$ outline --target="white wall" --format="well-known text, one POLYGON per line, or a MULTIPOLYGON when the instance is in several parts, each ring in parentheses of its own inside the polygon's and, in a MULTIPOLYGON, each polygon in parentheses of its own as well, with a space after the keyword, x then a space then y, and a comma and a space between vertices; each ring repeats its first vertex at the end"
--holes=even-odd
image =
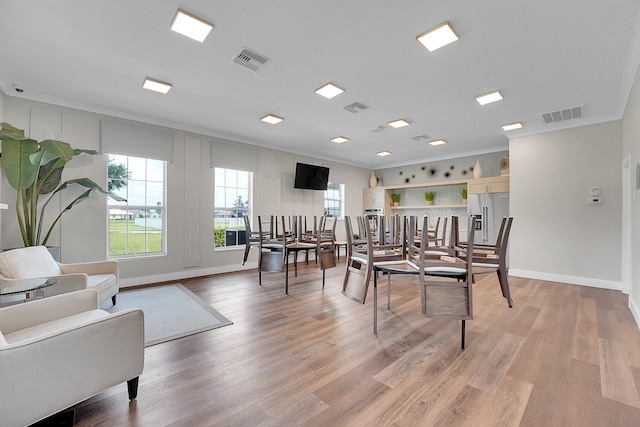
MULTIPOLYGON (((120 261, 121 284, 125 286, 252 268, 256 266, 255 250, 246 266, 241 265, 243 249, 213 251, 213 171, 211 163, 212 136, 195 134, 173 129, 165 129, 174 133, 173 161, 168 164, 167 177, 167 255, 120 261)), ((254 177, 254 215, 323 215, 323 192, 293 189, 295 165, 297 161, 330 167, 330 181, 346 184, 346 215, 358 215, 362 213, 362 189, 368 186, 370 170, 238 143, 244 149, 258 150, 259 165, 254 177)), ((52 131, 56 139, 60 135, 75 148, 100 149, 100 120, 110 117, 22 99, 4 95, 3 120, 29 132, 29 137, 40 140, 44 139, 46 132, 52 131)), ((51 243, 61 245, 62 262, 79 262, 105 259, 107 255, 107 229, 106 198, 96 195, 66 214, 51 243)), ((105 155, 93 156, 81 155, 66 166, 63 179, 85 176, 106 187, 107 159, 105 155)), ((2 248, 22 247, 14 212, 10 209, 2 213, 2 248)), ((0 194, 12 206, 16 191, 3 182, 0 194)), ((344 239, 344 224, 339 222, 337 228, 338 239, 344 239)), ((55 205, 48 208, 55 212, 55 205)), ((63 202, 72 197, 70 193, 63 202)))
POLYGON ((614 121, 517 138, 510 140, 511 192, 511 214, 514 220, 510 242, 510 275, 614 289, 620 289, 621 281, 620 259, 621 251, 621 185, 622 121, 614 121), (586 203, 593 187, 601 187, 604 204, 600 206, 591 206, 586 203))
POLYGON ((631 260, 630 265, 631 274, 630 275, 629 306, 635 317, 637 323, 640 325, 640 264, 638 260, 640 257, 640 191, 636 187, 636 169, 640 163, 640 78, 636 76, 636 81, 628 101, 623 118, 623 136, 622 161, 628 156, 630 156, 630 171, 631 177, 630 202, 631 216, 630 214, 631 238, 630 246, 631 252, 627 258, 631 260))

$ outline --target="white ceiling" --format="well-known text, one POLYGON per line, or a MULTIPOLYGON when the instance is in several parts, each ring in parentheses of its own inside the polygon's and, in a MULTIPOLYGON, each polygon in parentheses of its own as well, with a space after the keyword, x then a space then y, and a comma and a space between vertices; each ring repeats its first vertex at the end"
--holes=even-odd
POLYGON ((0 88, 5 94, 147 122, 374 169, 505 149, 510 137, 621 118, 640 61, 639 0, 488 0, 476 1, 430 0, 220 1, 204 0, 166 1, 149 0, 2 0, 0 7, 0 88), (207 39, 202 44, 170 31, 169 26, 179 7, 215 24, 207 39), (461 39, 430 54, 415 41, 416 36, 444 21, 450 21, 461 39), (242 48, 250 49, 272 60, 256 74, 230 62, 242 48), (586 117, 549 125, 542 124, 540 114, 580 105, 586 105, 586 117), (167 96, 141 89, 146 76, 174 84, 167 96), (331 100, 315 95, 314 89, 331 80, 347 91, 331 100), (473 97, 500 89, 505 100, 481 107, 473 97), (370 130, 400 117, 412 122, 411 126, 374 133, 370 130), (410 138, 423 134, 448 140, 448 145, 433 147, 410 138), (341 108, 357 100, 371 108, 354 115, 341 108), (286 119, 275 127, 257 120, 269 112, 286 119), (503 132, 500 125, 521 120, 526 127, 521 131, 503 132), (343 145, 333 144, 328 139, 341 135, 351 139, 343 145), (375 156, 381 149, 393 152, 389 158, 375 156), (17 94, 14 84, 25 90, 17 94))

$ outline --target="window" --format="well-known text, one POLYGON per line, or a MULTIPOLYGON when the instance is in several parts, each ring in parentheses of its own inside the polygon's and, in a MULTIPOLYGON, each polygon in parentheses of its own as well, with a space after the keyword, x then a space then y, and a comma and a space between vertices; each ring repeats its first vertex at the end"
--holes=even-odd
POLYGON ((324 210, 325 216, 330 217, 334 217, 341 218, 343 215, 343 207, 344 185, 336 183, 328 183, 327 188, 324 193, 324 210))
POLYGON ((164 254, 165 230, 164 222, 165 212, 165 187, 166 161, 120 155, 109 155, 108 166, 108 189, 125 198, 127 202, 118 202, 108 198, 109 222, 109 256, 115 257, 134 256, 144 254, 164 254))
POLYGON ((246 238, 244 216, 251 218, 251 194, 252 172, 221 168, 215 168, 214 221, 214 244, 215 248, 224 247, 233 247, 246 244, 246 238))

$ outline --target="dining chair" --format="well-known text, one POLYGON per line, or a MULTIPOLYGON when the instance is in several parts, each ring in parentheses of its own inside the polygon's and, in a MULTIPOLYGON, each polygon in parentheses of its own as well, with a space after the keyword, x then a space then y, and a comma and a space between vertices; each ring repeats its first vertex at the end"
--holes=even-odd
POLYGON ((337 218, 334 217, 333 225, 331 229, 321 229, 324 228, 319 226, 316 237, 316 260, 319 260, 319 266, 322 271, 322 286, 325 287, 325 269, 336 267, 336 254, 335 227, 337 218))
POLYGON ((507 301, 509 307, 513 308, 513 301, 510 294, 510 289, 508 281, 508 268, 507 264, 508 244, 511 226, 514 218, 510 217, 508 218, 503 218, 500 230, 495 245, 475 245, 472 252, 473 258, 474 275, 496 272, 503 296, 507 301))
MULTIPOLYGON (((372 233, 369 227, 368 221, 363 222, 366 229, 366 245, 354 245, 352 241, 353 231, 351 225, 351 221, 349 216, 345 216, 345 225, 348 242, 347 247, 347 257, 344 281, 343 284, 343 294, 357 302, 364 304, 366 299, 368 288, 375 263, 380 262, 399 261, 404 260, 405 252, 401 244, 387 245, 374 244, 372 233)), ((378 229, 378 236, 382 236, 382 230, 378 229)), ((403 229, 402 233, 403 237, 405 233, 403 229)))
MULTIPOLYGON (((448 244, 445 244, 445 240, 448 223, 448 218, 444 216, 443 223, 443 234, 441 238, 436 240, 434 245, 427 246, 427 248, 425 249, 427 256, 454 256, 454 248, 457 243, 457 241, 454 235, 453 230, 449 235, 449 240, 448 244)), ((452 223, 453 225, 454 218, 452 215, 452 223)), ((457 216, 454 220, 457 221, 457 216)))
POLYGON ((431 228, 424 228, 423 226, 423 230, 428 230, 428 235, 427 243, 433 242, 436 246, 437 245, 438 239, 438 234, 441 218, 437 217, 436 223, 435 227, 431 228))
POLYGON ((244 218, 246 238, 245 244, 245 248, 242 265, 246 263, 251 247, 258 247, 260 243, 260 231, 252 231, 250 223, 249 217, 245 215, 244 218))
POLYGON ((283 272, 285 267, 286 245, 286 237, 284 233, 278 234, 275 230, 278 221, 276 216, 271 216, 270 222, 274 227, 269 231, 263 231, 261 217, 258 215, 259 237, 259 257, 258 261, 259 283, 261 286, 262 272, 283 272))
MULTIPOLYGON (((468 244, 465 248, 458 246, 454 247, 453 255, 442 255, 436 262, 421 248, 425 248, 429 237, 422 233, 420 246, 412 245, 408 256, 410 261, 418 265, 420 270, 424 274, 419 274, 421 313, 427 317, 436 318, 457 319, 462 321, 461 330, 461 349, 465 348, 465 334, 466 320, 473 320, 472 278, 473 274, 473 260, 467 254, 473 252, 474 227, 468 226, 468 244)), ((428 219, 424 217, 423 230, 428 227, 428 219)), ((475 217, 471 216, 470 222, 475 221, 475 217)))

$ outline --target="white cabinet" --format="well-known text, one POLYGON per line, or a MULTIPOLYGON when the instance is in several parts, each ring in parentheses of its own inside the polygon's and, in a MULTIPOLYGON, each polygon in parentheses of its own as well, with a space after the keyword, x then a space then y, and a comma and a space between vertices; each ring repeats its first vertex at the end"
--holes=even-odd
POLYGON ((382 187, 378 187, 374 188, 368 188, 364 189, 363 194, 363 209, 383 209, 385 206, 385 189, 382 187))
POLYGON ((482 178, 470 180, 468 182, 468 193, 473 194, 494 193, 509 192, 509 176, 508 175, 504 176, 501 176, 482 178))

